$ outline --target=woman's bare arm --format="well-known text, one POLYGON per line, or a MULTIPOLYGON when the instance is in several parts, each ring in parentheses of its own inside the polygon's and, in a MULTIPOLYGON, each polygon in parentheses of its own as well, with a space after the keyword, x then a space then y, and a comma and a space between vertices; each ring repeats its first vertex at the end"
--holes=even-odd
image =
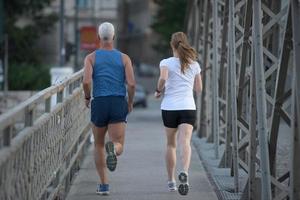
POLYGON ((202 90, 202 81, 201 76, 202 75, 198 74, 195 76, 194 83, 194 90, 198 95, 202 90))
POLYGON ((163 90, 165 86, 165 83, 168 78, 168 71, 167 67, 161 67, 160 72, 160 76, 157 83, 157 87, 154 95, 157 99, 158 98, 160 97, 163 90))

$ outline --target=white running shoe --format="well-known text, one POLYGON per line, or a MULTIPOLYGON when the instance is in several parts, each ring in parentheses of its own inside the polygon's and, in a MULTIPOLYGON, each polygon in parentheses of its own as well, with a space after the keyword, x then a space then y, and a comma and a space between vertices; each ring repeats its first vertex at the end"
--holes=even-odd
POLYGON ((174 181, 168 181, 168 189, 170 192, 177 191, 177 189, 176 182, 174 181))

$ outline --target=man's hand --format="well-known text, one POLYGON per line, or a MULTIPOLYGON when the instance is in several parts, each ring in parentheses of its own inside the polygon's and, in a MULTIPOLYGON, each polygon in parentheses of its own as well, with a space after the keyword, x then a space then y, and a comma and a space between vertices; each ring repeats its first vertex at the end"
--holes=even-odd
POLYGON ((129 103, 131 102, 128 102, 128 113, 132 112, 133 108, 133 102, 129 103))
POLYGON ((90 99, 85 99, 85 104, 87 108, 90 108, 90 99))

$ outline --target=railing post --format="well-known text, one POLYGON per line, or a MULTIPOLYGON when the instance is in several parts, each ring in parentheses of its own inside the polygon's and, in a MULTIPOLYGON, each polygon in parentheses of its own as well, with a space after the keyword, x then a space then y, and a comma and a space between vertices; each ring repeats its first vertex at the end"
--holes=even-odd
POLYGON ((46 99, 45 102, 45 111, 46 113, 50 113, 51 109, 51 97, 50 97, 46 99))
POLYGON ((59 103, 63 102, 63 99, 64 89, 63 89, 57 93, 57 103, 59 103))
POLYGON ((69 91, 69 95, 71 95, 74 89, 74 87, 75 83, 73 82, 74 83, 70 83, 68 87, 69 89, 68 93, 69 91))
POLYGON ((34 114, 35 110, 34 108, 30 109, 28 107, 25 111, 25 127, 29 127, 33 125, 34 119, 34 114))
POLYGON ((7 146, 9 146, 11 142, 12 128, 12 126, 8 126, 8 127, 4 129, 3 143, 4 147, 7 146))

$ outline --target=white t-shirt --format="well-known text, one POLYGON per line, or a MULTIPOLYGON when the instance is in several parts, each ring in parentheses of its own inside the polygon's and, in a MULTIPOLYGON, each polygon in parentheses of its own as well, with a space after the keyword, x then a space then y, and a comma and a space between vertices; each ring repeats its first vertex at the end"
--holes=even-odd
POLYGON ((160 68, 166 67, 168 70, 168 78, 165 84, 165 90, 163 98, 161 105, 161 110, 196 110, 195 101, 194 102, 193 92, 194 82, 195 76, 201 72, 200 66, 197 61, 192 62, 186 70, 184 74, 181 71, 181 66, 179 58, 173 57, 169 57, 171 58, 163 59, 160 63, 160 68))

